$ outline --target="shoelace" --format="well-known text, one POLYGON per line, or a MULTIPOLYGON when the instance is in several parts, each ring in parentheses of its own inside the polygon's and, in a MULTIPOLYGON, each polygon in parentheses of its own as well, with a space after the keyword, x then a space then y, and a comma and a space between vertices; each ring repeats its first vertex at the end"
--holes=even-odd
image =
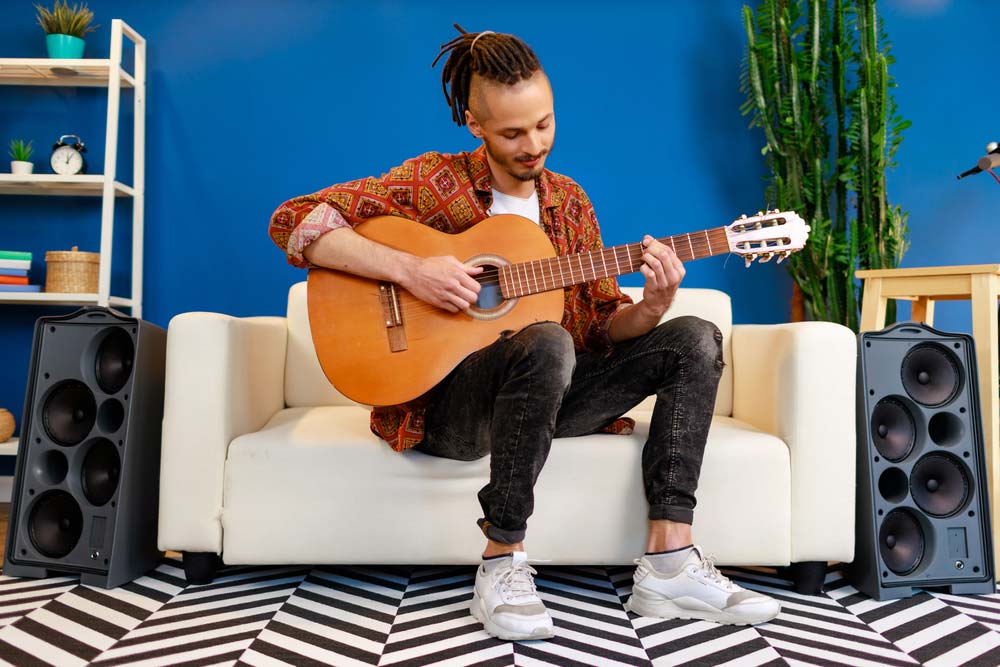
POLYGON ((494 574, 494 586, 500 590, 505 589, 512 601, 526 597, 532 597, 536 595, 536 587, 532 578, 538 572, 527 563, 512 564, 512 565, 500 570, 494 574))
POLYGON ((715 563, 716 557, 712 555, 705 556, 699 552, 701 556, 701 564, 699 568, 708 577, 720 583, 729 588, 735 587, 731 580, 718 570, 715 563))

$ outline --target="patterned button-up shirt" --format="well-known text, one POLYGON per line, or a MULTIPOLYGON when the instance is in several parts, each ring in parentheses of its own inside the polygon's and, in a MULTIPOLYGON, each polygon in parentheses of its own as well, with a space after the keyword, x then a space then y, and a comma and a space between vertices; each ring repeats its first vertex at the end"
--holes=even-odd
MULTIPOLYGON (((459 233, 487 218, 492 202, 492 184, 483 146, 470 153, 446 154, 430 152, 404 162, 379 178, 369 177, 328 187, 315 193, 294 198, 281 205, 270 219, 269 234, 273 241, 287 253, 288 263, 307 269, 311 264, 302 256, 305 248, 326 232, 345 226, 354 226, 373 216, 398 215, 448 233, 459 233)), ((594 208, 582 188, 568 177, 546 170, 536 180, 540 208, 540 223, 559 255, 587 252, 603 248, 594 208)), ((562 325, 572 336, 577 351, 606 352, 612 344, 607 331, 615 314, 632 301, 619 288, 614 277, 566 287, 562 325)), ((423 439, 426 395, 403 405, 374 407, 371 417, 371 430, 398 451, 413 447, 423 439)), ((630 432, 631 420, 619 419, 604 430, 611 432, 630 432)))

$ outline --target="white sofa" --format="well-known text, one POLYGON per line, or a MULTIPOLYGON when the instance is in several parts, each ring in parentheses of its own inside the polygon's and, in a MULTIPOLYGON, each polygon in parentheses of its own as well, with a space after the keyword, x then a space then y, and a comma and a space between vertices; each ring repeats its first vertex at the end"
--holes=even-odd
MULTIPOLYGON (((196 312, 179 315, 169 323, 159 511, 159 548, 184 553, 189 578, 209 581, 221 559, 227 564, 330 564, 337 563, 456 564, 477 562, 484 542, 475 521, 481 511, 475 494, 488 478, 488 458, 473 462, 451 461, 414 452, 396 453, 369 431, 369 409, 342 397, 323 376, 310 339, 305 281, 290 289, 287 317, 237 317, 196 312)), ((827 561, 851 561, 854 553, 856 336, 844 326, 822 322, 733 326, 729 296, 717 290, 681 288, 667 318, 690 313, 713 321, 723 332, 726 362, 704 459, 693 528, 695 539, 722 564, 773 565, 808 562, 813 578, 827 561)), ((638 421, 633 436, 602 434, 556 440, 536 487, 536 510, 528 524, 527 546, 531 557, 563 564, 629 564, 644 548, 647 508, 641 481, 640 458, 653 398, 629 413, 638 421)))

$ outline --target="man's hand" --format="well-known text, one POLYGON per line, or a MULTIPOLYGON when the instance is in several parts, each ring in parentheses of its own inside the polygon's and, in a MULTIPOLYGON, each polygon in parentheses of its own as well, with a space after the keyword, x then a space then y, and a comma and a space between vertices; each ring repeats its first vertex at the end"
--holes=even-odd
POLYGON ((477 300, 481 285, 472 277, 482 272, 482 267, 468 267, 452 256, 421 258, 409 273, 405 281, 401 282, 402 286, 419 299, 450 312, 456 313, 466 309, 477 300))
POLYGON ((668 310, 676 294, 677 289, 686 272, 684 265, 671 248, 662 244, 647 234, 642 241, 644 251, 643 258, 644 263, 640 270, 646 280, 644 288, 642 304, 649 313, 659 318, 668 310))

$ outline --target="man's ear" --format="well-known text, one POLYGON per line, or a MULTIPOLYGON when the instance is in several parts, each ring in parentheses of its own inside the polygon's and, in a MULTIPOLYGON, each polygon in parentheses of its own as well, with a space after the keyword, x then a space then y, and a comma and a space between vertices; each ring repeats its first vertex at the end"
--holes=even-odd
POLYGON ((465 109, 465 115, 466 125, 473 136, 480 139, 483 139, 483 130, 481 126, 475 118, 469 109, 465 109))

